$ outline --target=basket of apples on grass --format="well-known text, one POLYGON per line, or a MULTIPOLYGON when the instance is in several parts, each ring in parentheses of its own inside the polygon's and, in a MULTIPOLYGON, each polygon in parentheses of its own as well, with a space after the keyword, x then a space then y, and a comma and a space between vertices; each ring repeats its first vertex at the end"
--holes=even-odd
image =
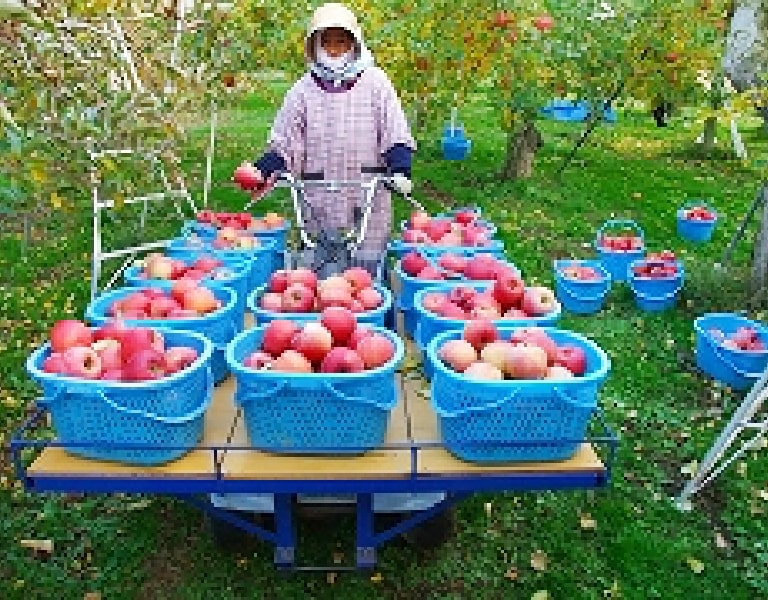
POLYGON ((250 259, 217 258, 211 255, 201 255, 196 258, 184 260, 167 256, 160 253, 150 253, 136 264, 126 269, 124 273, 124 279, 127 285, 160 288, 170 291, 177 281, 190 279, 196 282, 203 282, 210 287, 229 287, 236 292, 237 313, 241 330, 244 325, 244 316, 246 305, 246 298, 250 290, 248 280, 251 268, 250 259))
MULTIPOLYGON (((214 239, 201 238, 194 235, 170 240, 166 248, 166 253, 171 257, 183 260, 193 260, 203 255, 210 255, 223 260, 248 260, 250 265, 248 280, 248 289, 253 289, 265 283, 270 273, 277 268, 277 261, 275 248, 277 241, 269 239, 260 239, 252 234, 236 230, 232 228, 225 228, 216 231, 214 239)), ((283 257, 282 250, 278 256, 283 257)))
POLYGON ((50 331, 48 341, 29 356, 26 362, 27 373, 42 387, 43 397, 37 401, 49 410, 58 441, 67 452, 81 457, 146 465, 160 464, 180 457, 193 448, 201 438, 205 411, 210 404, 213 384, 210 364, 214 345, 199 333, 131 326, 121 321, 109 321, 98 327, 90 327, 81 321, 69 319, 55 322, 50 331))
POLYGON ((718 218, 717 212, 708 205, 699 201, 692 201, 687 203, 677 211, 677 231, 680 236, 689 241, 696 242, 706 242, 710 240, 713 234, 718 218))
POLYGON ((379 446, 384 442, 390 412, 397 402, 395 371, 405 355, 403 343, 394 333, 382 327, 358 323, 355 314, 347 308, 333 306, 323 310, 314 320, 303 322, 285 319, 277 319, 239 334, 228 346, 226 357, 237 383, 235 401, 242 407, 251 446, 262 451, 292 454, 359 454, 379 446))
POLYGON ((149 286, 120 288, 102 293, 87 306, 85 316, 87 321, 94 325, 100 325, 111 319, 117 318, 132 326, 161 328, 177 331, 194 331, 207 337, 213 344, 211 363, 215 384, 220 382, 229 374, 224 354, 226 346, 240 330, 241 317, 237 313, 236 293, 230 288, 209 286, 190 279, 180 279, 169 289, 158 288, 149 286))
POLYGON ((737 390, 744 390, 752 387, 762 375, 768 365, 768 329, 764 324, 733 313, 709 313, 699 317, 693 322, 696 336, 695 353, 697 366, 706 374, 724 383, 737 390))
POLYGON ((401 223, 401 239, 392 240, 388 249, 398 258, 411 251, 416 250, 432 255, 437 255, 447 252, 469 256, 481 252, 502 257, 504 252, 503 242, 493 239, 497 229, 494 224, 479 219, 476 213, 466 210, 447 215, 433 215, 418 211, 413 212, 408 220, 401 223))
POLYGON ((351 310, 355 315, 358 322, 384 326, 387 313, 392 310, 393 300, 391 292, 383 286, 376 284, 368 271, 359 267, 350 267, 339 274, 329 276, 320 281, 314 272, 306 268, 300 268, 276 271, 271 275, 267 284, 255 290, 248 296, 247 304, 259 325, 277 319, 287 319, 297 321, 316 320, 319 312, 331 306, 338 306, 351 310))
POLYGON ((592 314, 602 309, 606 297, 610 290, 611 278, 610 274, 598 260, 561 259, 554 261, 555 287, 556 296, 566 310, 578 314, 592 314))
POLYGON ((500 279, 511 281, 522 277, 516 266, 489 254, 479 254, 467 257, 452 253, 446 253, 437 257, 429 256, 417 251, 409 251, 395 264, 394 271, 397 276, 400 287, 397 299, 397 308, 403 313, 405 329, 409 336, 414 337, 419 317, 415 304, 415 297, 419 290, 444 286, 449 283, 465 283, 472 287, 483 284, 489 285, 500 279))
POLYGON ((448 331, 437 335, 427 346, 427 353, 434 366, 431 388, 431 403, 437 415, 442 441, 449 451, 463 460, 483 462, 546 460, 561 460, 573 455, 583 438, 591 415, 597 408, 597 396, 610 370, 610 361, 605 352, 592 341, 579 334, 553 328, 504 326, 485 319, 467 321, 463 329, 448 331))
POLYGON ((645 311, 656 312, 665 310, 674 306, 684 282, 684 268, 681 262, 677 260, 673 251, 665 250, 660 252, 650 254, 644 259, 632 262, 628 268, 628 280, 638 308, 645 311))
POLYGON ((605 222, 598 230, 594 243, 596 251, 603 266, 609 272, 612 281, 618 281, 623 282, 627 280, 627 268, 631 262, 642 258, 645 254, 645 244, 643 231, 635 221, 626 219, 613 219, 605 222))

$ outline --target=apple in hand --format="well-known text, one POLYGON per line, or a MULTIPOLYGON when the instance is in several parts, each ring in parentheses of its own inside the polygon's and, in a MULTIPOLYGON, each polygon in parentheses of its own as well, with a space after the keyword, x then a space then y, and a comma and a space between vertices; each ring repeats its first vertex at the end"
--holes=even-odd
POLYGON ((244 190, 256 190, 262 185, 263 179, 257 168, 251 164, 243 163, 235 169, 232 178, 233 182, 239 186, 244 190))

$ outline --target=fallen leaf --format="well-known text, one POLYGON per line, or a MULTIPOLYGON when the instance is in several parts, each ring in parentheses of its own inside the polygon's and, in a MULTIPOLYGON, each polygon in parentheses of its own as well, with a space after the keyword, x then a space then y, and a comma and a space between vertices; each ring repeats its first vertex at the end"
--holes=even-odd
POLYGON ((326 580, 328 584, 334 584, 337 578, 337 574, 334 572, 328 572, 326 575, 326 580))
POLYGON ((503 577, 511 581, 515 581, 517 580, 519 575, 517 567, 512 567, 508 568, 503 577))
POLYGON ((693 572, 697 574, 702 573, 705 567, 704 563, 697 559, 690 557, 686 560, 688 565, 693 572))
POLYGON ((540 590, 536 592, 531 596, 531 600, 549 600, 550 596, 547 590, 540 590))
POLYGON ((747 463, 742 461, 737 464, 736 470, 739 475, 744 476, 746 475, 747 469, 747 463))
POLYGON ((333 560, 334 564, 339 564, 343 562, 344 558, 344 554, 341 552, 334 552, 333 555, 333 560))
POLYGON ((34 551, 39 552, 51 554, 53 551, 53 541, 49 539, 41 540, 24 539, 19 542, 22 547, 34 550, 34 551))
POLYGON ((719 532, 715 532, 715 543, 717 548, 722 549, 729 549, 729 544, 725 537, 719 532))
POLYGON ((680 472, 685 475, 693 476, 697 472, 698 465, 697 461, 693 461, 685 465, 680 468, 680 472))
POLYGON ((580 525, 582 529, 589 530, 594 530, 596 527, 596 522, 589 513, 585 513, 580 516, 580 525))
POLYGON ((382 574, 378 572, 370 576, 370 581, 374 583, 380 583, 384 580, 382 574))
POLYGON ((492 511, 492 503, 487 501, 484 505, 485 512, 488 517, 491 517, 492 511))
POLYGON ((531 554, 531 565, 534 570, 539 571, 544 571, 547 569, 548 561, 548 557, 543 551, 538 550, 531 554))
POLYGON ((88 592, 84 594, 83 600, 101 600, 102 597, 100 592, 88 592))

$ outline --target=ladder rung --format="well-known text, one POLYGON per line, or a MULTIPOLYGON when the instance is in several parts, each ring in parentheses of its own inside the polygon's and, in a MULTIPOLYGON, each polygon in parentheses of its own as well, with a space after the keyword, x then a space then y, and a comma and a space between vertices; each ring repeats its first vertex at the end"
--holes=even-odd
MULTIPOLYGON (((122 203, 125 204, 135 204, 147 201, 156 201, 176 197, 186 197, 187 193, 183 190, 170 190, 165 192, 159 192, 148 194, 144 196, 133 197, 125 199, 122 203)), ((114 207, 114 200, 110 199, 97 203, 96 207, 100 209, 105 208, 110 208, 114 207)))
POLYGON ((162 240, 164 241, 152 242, 143 245, 106 252, 101 254, 101 260, 106 259, 117 258, 135 253, 140 251, 166 247, 170 243, 166 240, 162 240))

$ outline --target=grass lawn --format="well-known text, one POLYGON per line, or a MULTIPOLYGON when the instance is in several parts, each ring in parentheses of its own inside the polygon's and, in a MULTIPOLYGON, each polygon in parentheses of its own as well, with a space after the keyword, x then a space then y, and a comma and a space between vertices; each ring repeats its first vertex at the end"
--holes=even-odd
MULTIPOLYGON (((642 226, 650 250, 673 249, 685 262, 687 282, 675 309, 658 315, 638 311, 628 288, 616 284, 603 311, 590 317, 565 314, 559 326, 586 334, 608 352, 613 367, 599 400, 608 422, 621 438, 611 486, 598 492, 517 493, 477 494, 459 505, 459 531, 449 543, 427 556, 397 541, 381 548, 375 573, 281 575, 272 568, 272 547, 264 543, 234 558, 216 551, 205 531, 199 513, 176 499, 162 497, 37 495, 25 493, 6 459, 0 473, 0 524, 4 559, 0 565, 0 599, 94 599, 377 598, 519 598, 582 599, 768 598, 768 463, 765 452, 750 453, 694 498, 692 511, 681 513, 670 502, 743 397, 697 373, 693 355, 693 319, 703 312, 745 310, 753 317, 764 318, 761 305, 748 295, 745 284, 756 223, 737 247, 732 262, 720 269, 714 267, 757 191, 758 171, 729 159, 697 159, 691 144, 698 132, 676 117, 669 128, 656 129, 649 114, 621 113, 619 123, 599 127, 560 179, 552 177, 583 126, 542 121, 544 142, 532 179, 511 183, 497 180, 505 142, 494 117, 480 99, 462 115, 474 148, 466 162, 442 161, 435 132, 423 132, 413 174, 418 197, 434 212, 451 205, 478 204, 499 229, 509 256, 530 280, 552 285, 552 259, 563 257, 592 257, 595 232, 607 218, 630 218, 642 226), (680 204, 693 197, 707 198, 722 214, 712 242, 698 246, 682 241, 675 233, 675 211, 680 204), (53 554, 37 557, 21 540, 53 539, 53 554)), ((68 215, 69 226, 54 236, 40 235, 24 248, 16 234, 0 236, 0 354, 0 414, 3 448, 36 394, 23 369, 23 360, 55 319, 81 314, 87 301, 91 232, 88 216, 68 215)), ((251 98, 239 109, 221 114, 210 206, 223 209, 241 206, 244 198, 225 183, 234 166, 257 151, 270 124, 273 107, 251 98)), ((352 522, 301 525, 301 560, 329 564, 337 553, 353 558, 352 522)), ((181 222, 167 209, 150 213, 145 232, 137 228, 135 211, 126 208, 105 224, 107 239, 115 243, 174 233, 181 222)), ((183 151, 196 199, 200 199, 206 132, 200 129, 183 151)), ((766 134, 751 120, 743 131, 750 148, 765 152, 766 134)), ((276 192, 263 206, 281 209, 286 196, 276 192)), ((726 148, 727 130, 720 130, 721 148, 726 148)), ((409 209, 397 206, 398 222, 409 209)))

